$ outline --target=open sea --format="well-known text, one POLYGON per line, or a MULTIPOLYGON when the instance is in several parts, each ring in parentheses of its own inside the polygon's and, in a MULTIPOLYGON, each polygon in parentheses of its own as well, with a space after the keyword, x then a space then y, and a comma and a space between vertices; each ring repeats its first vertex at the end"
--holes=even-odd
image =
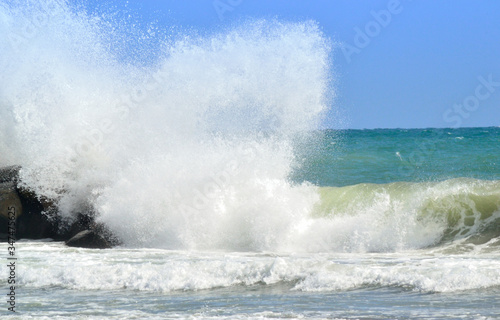
POLYGON ((7 243, 0 243, 3 260, 0 270, 1 316, 13 319, 490 319, 500 319, 500 128, 333 130, 319 129, 335 95, 332 75, 332 45, 315 22, 248 21, 226 30, 196 33, 191 30, 133 30, 134 21, 114 15, 99 16, 66 1, 42 0, 19 6, 10 1, 0 3, 0 166, 21 165, 20 185, 57 205, 59 217, 70 224, 78 213, 92 211, 123 244, 109 250, 73 248, 53 240, 18 240, 15 244, 15 313, 10 311, 11 287, 7 243))

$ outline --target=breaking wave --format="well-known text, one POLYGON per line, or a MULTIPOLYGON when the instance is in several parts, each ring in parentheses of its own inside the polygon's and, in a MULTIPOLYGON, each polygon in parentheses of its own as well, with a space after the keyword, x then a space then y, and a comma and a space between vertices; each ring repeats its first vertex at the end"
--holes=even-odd
POLYGON ((63 1, 27 1, 31 4, 22 8, 0 4, 0 68, 3 75, 0 79, 0 166, 21 165, 21 184, 40 195, 54 200, 63 219, 70 220, 88 207, 128 246, 178 249, 252 251, 374 252, 424 248, 463 240, 472 243, 485 243, 498 238, 500 186, 498 181, 462 179, 424 183, 361 184, 340 188, 318 187, 306 182, 297 184, 288 179, 297 162, 293 141, 318 127, 332 96, 330 55, 331 45, 316 23, 310 21, 293 23, 270 20, 249 21, 226 31, 209 35, 186 32, 146 40, 160 48, 154 58, 133 60, 118 44, 126 37, 113 27, 117 23, 88 13, 63 1))

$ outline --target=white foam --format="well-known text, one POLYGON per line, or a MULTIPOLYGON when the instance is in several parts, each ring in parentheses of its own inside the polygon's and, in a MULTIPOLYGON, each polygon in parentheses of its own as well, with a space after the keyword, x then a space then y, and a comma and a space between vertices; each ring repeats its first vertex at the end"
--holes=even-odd
POLYGON ((21 181, 39 195, 57 199, 61 216, 70 219, 79 211, 92 205, 103 221, 129 246, 158 246, 170 248, 222 248, 252 250, 278 249, 291 234, 295 224, 310 213, 316 196, 314 187, 290 185, 287 180, 293 158, 290 142, 296 134, 316 128, 326 107, 329 85, 329 44, 314 22, 285 23, 265 20, 254 21, 221 33, 202 37, 195 34, 172 35, 170 40, 157 39, 157 44, 164 49, 155 61, 132 61, 119 58, 127 52, 116 53, 115 43, 123 36, 111 30, 116 21, 103 21, 104 17, 90 17, 83 11, 65 3, 48 1, 32 2, 29 9, 1 7, 0 42, 5 50, 0 59, 9 65, 7 72, 12 76, 0 79, 2 123, 0 128, 1 152, 9 156, 1 159, 0 164, 22 164, 21 181), (35 26, 29 35, 17 34, 25 23, 35 26), (9 46, 13 35, 22 41, 9 46))
POLYGON ((170 251, 154 249, 130 249, 92 250, 65 248, 59 243, 32 243, 23 243, 20 253, 23 264, 19 273, 20 281, 27 288, 57 287, 79 290, 136 290, 148 292, 164 292, 209 289, 259 285, 268 286, 285 284, 287 290, 314 292, 340 291, 358 289, 391 287, 420 292, 454 292, 479 289, 494 288, 500 285, 500 270, 498 266, 498 254, 464 255, 434 255, 427 251, 409 251, 398 254, 393 253, 377 254, 307 254, 301 255, 273 254, 170 251))

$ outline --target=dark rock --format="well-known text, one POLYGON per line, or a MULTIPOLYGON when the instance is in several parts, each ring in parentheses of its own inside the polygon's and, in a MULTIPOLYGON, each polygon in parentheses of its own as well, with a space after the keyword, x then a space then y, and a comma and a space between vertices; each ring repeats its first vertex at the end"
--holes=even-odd
POLYGON ((64 233, 67 240, 66 243, 68 246, 88 248, 109 248, 121 244, 121 243, 105 225, 95 222, 94 214, 91 209, 88 214, 78 214, 77 219, 71 225, 68 230, 64 233))
POLYGON ((57 208, 54 201, 50 199, 44 199, 39 197, 32 191, 19 187, 18 182, 19 166, 10 166, 12 167, 0 168, 0 240, 7 241, 9 234, 9 220, 15 214, 15 239, 39 239, 50 238, 60 241, 66 241, 69 246, 80 246, 90 248, 108 248, 119 244, 120 243, 117 239, 106 227, 95 222, 95 214, 90 205, 88 208, 81 208, 83 212, 78 214, 75 220, 70 223, 62 221, 60 217, 57 213, 57 208), (75 238, 77 234, 79 237, 75 238))
POLYGON ((66 246, 77 247, 97 249, 104 249, 113 247, 111 242, 109 241, 95 230, 85 230, 80 232, 67 241, 66 242, 66 246))
POLYGON ((0 239, 3 240, 7 239, 7 233, 14 230, 12 227, 16 227, 15 228, 15 233, 10 236, 15 236, 15 240, 24 238, 33 239, 54 238, 57 234, 57 224, 47 213, 44 206, 39 200, 34 193, 17 187, 18 177, 20 166, 12 166, 10 167, 0 168, 0 239), (15 225, 13 222, 10 229, 8 228, 9 218, 12 218, 15 211, 15 225))
POLYGON ((96 223, 94 221, 94 214, 88 213, 86 214, 78 213, 76 218, 68 227, 68 228, 63 231, 61 231, 61 234, 64 234, 66 239, 68 239, 81 232, 82 231, 87 230, 91 230, 95 228, 96 228, 96 223))
POLYGON ((37 239, 52 238, 57 240, 58 236, 58 220, 54 212, 47 210, 42 203, 36 196, 34 193, 16 188, 18 194, 22 204, 22 214, 18 217, 16 225, 17 229, 17 238, 20 239, 24 238, 27 239, 37 239))
POLYGON ((0 239, 5 241, 8 239, 9 233, 13 233, 10 235, 15 235, 17 240, 16 223, 10 223, 11 228, 9 230, 9 222, 16 221, 23 212, 23 207, 19 196, 16 190, 15 186, 13 182, 5 182, 0 184, 0 239))
POLYGON ((19 171, 21 167, 19 166, 10 166, 8 167, 0 168, 0 183, 9 182, 16 182, 18 179, 19 171))

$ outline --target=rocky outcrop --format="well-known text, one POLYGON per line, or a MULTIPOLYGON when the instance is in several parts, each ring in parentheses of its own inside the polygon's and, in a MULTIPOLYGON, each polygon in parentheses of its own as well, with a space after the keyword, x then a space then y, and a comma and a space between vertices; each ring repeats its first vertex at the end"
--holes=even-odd
POLYGON ((67 241, 66 242, 66 246, 77 247, 94 248, 103 249, 111 247, 109 243, 102 237, 93 230, 85 230, 80 232, 67 241))
POLYGON ((10 166, 12 167, 0 168, 0 240, 7 241, 10 233, 15 232, 15 239, 39 239, 50 238, 60 241, 66 241, 68 245, 90 248, 108 248, 119 244, 119 241, 103 226, 96 223, 94 219, 95 215, 90 209, 78 214, 75 220, 71 224, 63 223, 56 213, 57 211, 53 203, 47 199, 41 199, 33 193, 29 191, 18 187, 19 166, 10 166), (77 235, 80 235, 76 239, 72 239, 77 235), (15 221, 14 225, 11 221, 15 221))
POLYGON ((48 215, 43 213, 44 211, 43 205, 34 197, 24 192, 19 192, 15 182, 2 182, 0 185, 0 239, 5 240, 8 238, 7 233, 12 233, 14 229, 16 239, 25 238, 32 239, 57 238, 57 223, 48 215), (10 223, 10 231, 9 228, 9 222, 15 221, 15 223, 10 223))
POLYGON ((120 244, 120 242, 109 230, 105 225, 95 222, 92 215, 87 215, 79 214, 76 221, 71 226, 66 235, 70 235, 69 240, 66 240, 66 245, 74 247, 95 248, 101 249, 110 248, 120 244))

